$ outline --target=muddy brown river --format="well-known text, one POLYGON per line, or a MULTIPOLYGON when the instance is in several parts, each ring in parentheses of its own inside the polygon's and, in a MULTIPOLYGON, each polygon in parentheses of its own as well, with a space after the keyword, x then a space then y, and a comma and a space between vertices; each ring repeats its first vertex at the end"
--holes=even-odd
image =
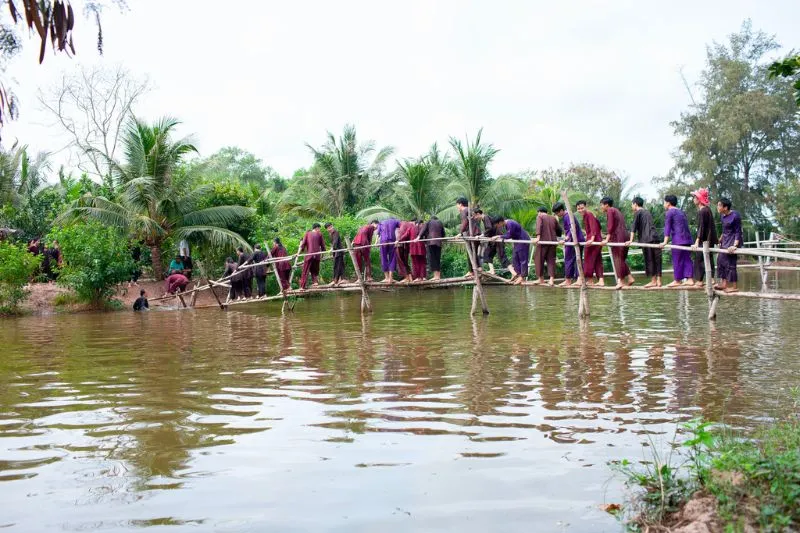
MULTIPOLYGON (((373 315, 361 319, 358 293, 299 301, 293 314, 281 315, 280 303, 261 303, 222 310, 64 315, 0 320, 0 527, 5 531, 129 531, 144 528, 171 531, 266 532, 548 531, 620 531, 620 525, 598 505, 621 500, 623 488, 606 463, 619 459, 642 460, 649 442, 666 446, 680 421, 699 416, 748 428, 777 412, 800 381, 800 302, 723 298, 716 324, 708 324, 706 296, 699 292, 591 291, 592 318, 582 325, 577 317, 578 292, 539 288, 488 287, 489 317, 469 317, 471 291, 464 289, 372 293, 373 315)), ((770 275, 772 287, 798 291, 799 273, 770 275)), ((748 272, 743 285, 752 287, 759 276, 748 272)))

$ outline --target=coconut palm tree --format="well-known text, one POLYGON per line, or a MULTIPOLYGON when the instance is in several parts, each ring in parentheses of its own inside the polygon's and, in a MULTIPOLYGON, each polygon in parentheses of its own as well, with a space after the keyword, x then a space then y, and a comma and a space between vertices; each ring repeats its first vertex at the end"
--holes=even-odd
POLYGON ((123 136, 123 143, 125 158, 123 162, 109 161, 116 187, 115 199, 87 194, 74 201, 60 220, 64 221, 77 218, 93 218, 107 225, 122 228, 141 240, 151 249, 154 274, 158 280, 163 277, 161 247, 168 238, 204 241, 216 246, 235 245, 249 246, 242 236, 226 228, 253 214, 252 209, 234 205, 220 206, 198 209, 199 202, 214 186, 209 184, 192 187, 173 183, 172 175, 183 156, 197 150, 188 139, 172 140, 172 132, 179 123, 175 118, 165 117, 150 125, 137 119, 131 119, 123 136))
MULTIPOLYGON (((499 151, 490 144, 482 144, 482 128, 471 143, 468 137, 465 144, 455 137, 450 137, 450 145, 454 152, 454 160, 452 166, 453 181, 448 189, 453 201, 458 196, 466 197, 472 206, 478 206, 485 208, 498 215, 507 215, 524 203, 522 196, 524 184, 521 180, 511 177, 492 179, 488 167, 499 151)), ((454 220, 458 214, 454 206, 442 212, 443 220, 454 220)))
POLYGON ((374 202, 380 187, 388 185, 381 178, 386 161, 393 152, 393 148, 387 147, 376 150, 374 141, 359 144, 355 128, 351 125, 347 125, 338 139, 329 131, 327 141, 319 150, 307 144, 314 157, 314 164, 307 174, 295 180, 285 194, 284 209, 315 216, 320 214, 338 216, 348 212, 352 213, 374 202))
POLYGON ((399 162, 393 176, 397 182, 393 191, 393 208, 388 208, 380 205, 367 208, 359 212, 358 216, 364 218, 386 218, 390 217, 405 218, 417 217, 422 218, 432 215, 436 215, 448 205, 443 194, 447 179, 441 159, 431 158, 424 156, 418 160, 409 159, 399 162))

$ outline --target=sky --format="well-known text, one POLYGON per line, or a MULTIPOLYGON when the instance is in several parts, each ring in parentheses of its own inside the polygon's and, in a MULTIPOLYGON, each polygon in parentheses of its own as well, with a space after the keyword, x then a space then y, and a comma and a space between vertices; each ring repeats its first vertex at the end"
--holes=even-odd
POLYGON ((17 140, 35 150, 57 151, 67 142, 36 101, 37 91, 58 81, 63 71, 84 64, 122 65, 135 75, 150 78, 154 88, 135 108, 136 115, 149 121, 168 114, 182 120, 181 135, 192 134, 203 156, 230 144, 249 150, 286 177, 312 162, 307 144, 323 145, 328 131, 338 134, 346 124, 354 124, 361 139, 395 147, 397 159, 421 155, 434 141, 445 147, 450 137, 472 137, 483 127, 483 138, 500 150, 490 170, 494 175, 587 162, 602 165, 628 176, 635 190, 651 196, 656 190, 651 180, 668 172, 678 141, 670 125, 691 102, 680 72, 693 84, 702 72, 708 43, 723 42, 749 17, 755 28, 774 35, 786 50, 800 47, 797 31, 800 3, 796 0, 721 0, 650 2, 628 0, 549 2, 526 0, 408 0, 401 2, 296 0, 289 2, 240 0, 235 3, 199 0, 128 0, 127 11, 109 5, 103 13, 104 55, 98 56, 94 21, 77 17, 76 58, 48 55, 42 65, 37 63, 38 45, 32 39, 7 69, 21 104, 21 118, 3 129, 3 144, 17 140))

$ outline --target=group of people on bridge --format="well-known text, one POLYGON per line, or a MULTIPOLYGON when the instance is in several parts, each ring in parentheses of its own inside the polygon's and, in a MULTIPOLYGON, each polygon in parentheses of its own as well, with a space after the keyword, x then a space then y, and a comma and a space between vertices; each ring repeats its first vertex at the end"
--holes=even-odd
MULTIPOLYGON (((602 247, 609 245, 617 289, 632 285, 634 281, 627 259, 630 246, 635 242, 643 249, 645 272, 650 279, 645 288, 662 287, 662 251, 667 244, 686 247, 691 250, 672 248, 673 281, 666 286, 703 286, 705 274, 703 251, 699 248, 706 242, 712 247, 719 245, 728 251, 720 254, 717 263, 718 290, 737 291, 737 257, 734 250, 743 244, 741 218, 729 199, 720 198, 716 205, 722 224, 722 236, 718 240, 714 216, 709 206, 709 190, 700 189, 691 193, 698 208, 697 225, 693 239, 686 214, 678 207, 675 195, 664 196, 665 225, 662 231, 655 227, 652 214, 645 208, 643 199, 637 196, 632 200, 633 220, 630 228, 612 199, 604 196, 599 206, 606 218, 605 232, 585 199, 576 202, 575 229, 564 202, 557 202, 552 207, 552 215, 546 207, 539 208, 533 239, 519 222, 499 216, 491 216, 480 209, 471 209, 466 198, 459 198, 456 203, 460 216, 459 235, 465 238, 479 267, 494 275, 494 258, 511 273, 511 283, 522 284, 528 279, 531 243, 535 246, 533 257, 536 276, 535 284, 555 285, 557 245, 564 245, 564 281, 558 286, 570 286, 579 278, 577 254, 581 254, 584 275, 590 285, 604 286, 602 247), (506 240, 513 246, 510 259, 506 251, 506 240)), ((388 218, 381 221, 374 220, 359 228, 352 243, 355 263, 365 281, 373 281, 370 253, 372 246, 378 246, 384 283, 412 283, 426 280, 430 270, 433 280, 441 280, 442 245, 447 238, 444 225, 435 215, 426 220, 388 218)), ((275 238, 268 253, 257 244, 252 255, 239 246, 236 257, 226 259, 224 278, 231 283, 229 299, 266 298, 267 263, 274 265, 283 291, 290 289, 291 257, 279 238, 275 238), (254 293, 252 279, 257 282, 254 293)), ((330 286, 336 287, 348 282, 345 272, 345 257, 348 251, 338 230, 329 222, 322 225, 316 222, 303 236, 297 254, 303 256, 300 290, 320 285, 320 264, 324 254, 330 253, 333 261, 333 273, 330 286), (323 227, 328 236, 329 245, 323 234, 323 227)), ((470 268, 465 277, 473 276, 470 268)))

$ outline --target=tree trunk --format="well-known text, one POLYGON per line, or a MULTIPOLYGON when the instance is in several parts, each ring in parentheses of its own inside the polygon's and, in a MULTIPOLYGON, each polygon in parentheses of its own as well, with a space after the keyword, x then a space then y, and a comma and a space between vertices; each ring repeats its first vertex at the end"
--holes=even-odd
POLYGON ((162 263, 161 259, 161 255, 160 246, 156 245, 157 246, 150 246, 153 274, 154 280, 160 281, 164 279, 164 272, 162 263))

